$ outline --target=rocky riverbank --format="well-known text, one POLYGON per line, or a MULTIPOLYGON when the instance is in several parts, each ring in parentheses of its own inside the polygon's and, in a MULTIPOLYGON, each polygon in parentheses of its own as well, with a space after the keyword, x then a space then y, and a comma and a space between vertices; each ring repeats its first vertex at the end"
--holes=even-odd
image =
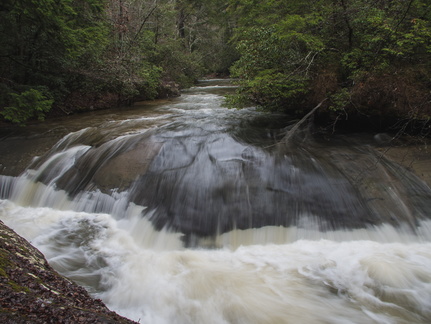
POLYGON ((30 323, 135 323, 109 310, 102 301, 91 298, 85 289, 63 277, 50 267, 43 255, 27 241, 6 226, 0 221, 0 322, 5 324, 30 323))

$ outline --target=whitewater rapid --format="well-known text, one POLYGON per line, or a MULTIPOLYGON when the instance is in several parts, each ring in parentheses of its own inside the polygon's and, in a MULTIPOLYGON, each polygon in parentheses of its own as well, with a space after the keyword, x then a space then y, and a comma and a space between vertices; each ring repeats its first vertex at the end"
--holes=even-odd
POLYGON ((23 207, 6 200, 0 200, 0 218, 44 253, 50 264, 62 274, 85 286, 97 298, 101 298, 113 311, 142 323, 428 323, 431 319, 431 221, 425 221, 420 224, 417 233, 388 226, 360 230, 323 233, 307 229, 271 227, 227 233, 217 238, 218 249, 185 249, 181 240, 181 234, 155 231, 149 221, 140 216, 142 207, 129 206, 127 218, 117 219, 108 214, 79 212, 41 207, 23 207))
MULTIPOLYGON (((96 298, 102 299, 110 309, 139 323, 154 324, 267 324, 312 324, 381 323, 394 324, 431 323, 431 221, 428 216, 430 188, 412 175, 405 174, 388 161, 384 167, 371 169, 376 165, 368 150, 360 150, 346 145, 334 148, 329 145, 319 148, 315 142, 298 141, 297 148, 275 158, 266 148, 277 133, 272 130, 272 121, 262 129, 256 126, 257 111, 230 111, 221 107, 222 95, 211 93, 222 86, 195 89, 177 102, 164 104, 155 110, 137 110, 121 119, 83 128, 65 135, 45 155, 35 158, 19 176, 0 174, 0 219, 38 248, 57 271, 83 286, 96 298), (362 184, 344 179, 341 175, 355 172, 363 178, 362 184), (251 132, 242 128, 244 122, 248 128, 259 128, 251 132), (364 161, 372 166, 359 170, 364 161)), ((16 156, 10 151, 11 161, 16 156)))

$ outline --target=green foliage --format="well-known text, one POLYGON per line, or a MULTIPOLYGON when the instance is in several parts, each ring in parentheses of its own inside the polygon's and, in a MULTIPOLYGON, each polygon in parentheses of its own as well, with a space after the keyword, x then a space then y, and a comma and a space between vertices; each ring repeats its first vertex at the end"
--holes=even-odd
POLYGON ((21 123, 30 118, 42 119, 45 113, 51 106, 53 100, 60 102, 74 88, 79 87, 83 79, 82 73, 86 68, 95 66, 107 42, 106 36, 107 29, 103 19, 103 0, 45 0, 41 1, 29 0, 5 0, 0 8, 0 83, 12 84, 10 92, 16 95, 8 95, 8 100, 13 104, 0 103, 4 118, 14 122, 21 123), (43 97, 42 93, 49 94, 49 99, 43 97), (42 88, 49 90, 38 91, 42 88), (23 93, 19 89, 26 89, 23 93))
POLYGON ((232 76, 239 78, 236 98, 231 96, 227 102, 229 106, 242 107, 251 101, 266 110, 281 110, 296 109, 302 95, 308 93, 308 82, 315 57, 323 48, 322 42, 317 38, 301 31, 307 22, 296 14, 281 20, 279 24, 271 27, 255 27, 245 28, 237 31, 237 51, 241 54, 240 59, 231 67, 232 76), (295 26, 295 29, 291 29, 287 26, 295 26))
POLYGON ((431 14, 429 1, 318 0, 127 0, 4 0, 0 5, 0 93, 0 108, 5 119, 18 121, 42 116, 53 99, 59 107, 71 93, 96 93, 95 98, 107 93, 118 96, 120 102, 131 102, 137 98, 156 98, 160 83, 173 81, 187 88, 204 74, 229 73, 238 80, 238 92, 227 99, 230 106, 239 107, 251 104, 270 110, 284 110, 297 111, 304 105, 315 106, 318 95, 330 97, 331 109, 338 110, 351 99, 351 88, 374 75, 383 75, 396 68, 419 70, 425 89, 431 69, 431 14), (326 87, 320 80, 320 89, 316 89, 317 80, 323 71, 336 78, 331 87, 326 87), (34 88, 44 99, 29 90, 34 88))
POLYGON ((159 46, 157 52, 151 60, 161 66, 163 79, 175 81, 177 83, 182 87, 190 87, 204 72, 202 61, 202 57, 197 53, 191 53, 182 50, 182 46, 181 41, 175 40, 159 46))
POLYGON ((20 0, 8 3, 6 10, 2 12, 3 20, 0 24, 3 38, 2 51, 11 62, 29 76, 42 70, 53 74, 53 64, 57 68, 64 68, 82 58, 88 59, 88 53, 98 51, 103 47, 106 30, 101 20, 102 0, 84 0, 80 1, 64 0, 60 1, 52 0, 37 1, 31 0, 20 0))
POLYGON ((229 96, 228 106, 233 107, 242 107, 247 105, 247 103, 254 103, 266 110, 274 111, 283 110, 288 106, 296 106, 301 95, 307 92, 306 85, 307 85, 306 78, 301 78, 300 76, 288 77, 283 73, 269 69, 265 70, 259 71, 255 77, 249 81, 240 83, 240 89, 237 93, 237 96, 229 96))
POLYGON ((343 111, 348 104, 349 104, 351 100, 351 96, 350 91, 348 88, 343 88, 331 95, 330 94, 329 100, 330 98, 330 103, 329 110, 336 112, 343 111))
MULTIPOLYGON (((240 57, 231 69, 232 76, 239 78, 237 94, 228 98, 228 105, 238 107, 254 104, 269 110, 279 109, 298 110, 305 103, 312 107, 327 96, 330 110, 338 111, 345 108, 351 101, 354 87, 364 81, 393 72, 395 68, 423 71, 419 75, 430 75, 431 65, 431 14, 429 1, 349 0, 335 1, 326 0, 316 1, 307 0, 293 1, 271 0, 230 0, 228 10, 236 18, 237 28, 233 39, 240 57), (319 76, 326 74, 335 78, 329 87, 319 76)), ((429 88, 429 78, 423 77, 423 85, 417 85, 418 89, 429 88)))
MULTIPOLYGON (((19 89, 44 87, 51 95, 56 107, 66 107, 69 113, 77 109, 69 105, 67 98, 75 98, 80 94, 95 100, 106 97, 117 98, 119 103, 133 102, 136 98, 143 99, 156 98, 162 83, 172 81, 184 87, 188 87, 205 73, 226 73, 230 65, 237 57, 234 47, 229 41, 233 29, 231 19, 226 10, 226 0, 157 0, 40 0, 4 0, 0 5, 0 88, 7 88, 0 100, 0 107, 6 120, 15 121, 28 119, 32 110, 8 93, 17 93, 22 100, 30 94, 22 95, 19 89)), ((36 100, 35 117, 46 109, 41 100, 36 100)), ((79 102, 79 109, 85 109, 85 103, 79 102)))
POLYGON ((5 119, 17 124, 24 125, 24 123, 30 119, 35 118, 39 120, 44 120, 45 114, 52 108, 53 100, 48 98, 42 91, 32 88, 31 89, 24 91, 20 93, 10 93, 10 104, 1 111, 0 114, 4 116, 5 119))
POLYGON ((150 99, 155 99, 158 94, 158 89, 160 82, 162 72, 162 68, 146 63, 141 69, 138 73, 139 73, 139 77, 143 80, 142 85, 144 89, 140 92, 145 98, 150 99))
POLYGON ((354 79, 359 80, 364 74, 379 73, 389 70, 393 65, 401 65, 418 64, 429 60, 431 37, 431 26, 429 16, 426 20, 426 11, 422 1, 407 2, 399 1, 395 1, 380 8, 366 6, 360 10, 352 4, 351 10, 358 10, 349 17, 350 25, 354 33, 354 43, 350 51, 346 51, 343 56, 342 62, 354 79))

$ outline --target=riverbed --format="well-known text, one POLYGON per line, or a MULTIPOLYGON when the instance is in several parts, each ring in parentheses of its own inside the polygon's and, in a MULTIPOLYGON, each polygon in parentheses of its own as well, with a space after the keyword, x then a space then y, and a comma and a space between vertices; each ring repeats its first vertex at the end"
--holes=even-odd
POLYGON ((78 115, 33 125, 21 130, 2 130, 0 144, 0 219, 39 248, 57 271, 82 285, 94 296, 122 315, 143 323, 425 323, 431 322, 431 200, 429 154, 426 142, 416 143, 388 134, 364 134, 332 135, 311 127, 294 128, 297 122, 282 114, 266 114, 252 107, 240 111, 223 107, 223 95, 235 90, 228 80, 206 80, 171 100, 138 103, 134 107, 78 115), (295 133, 283 144, 283 138, 294 129, 295 133))

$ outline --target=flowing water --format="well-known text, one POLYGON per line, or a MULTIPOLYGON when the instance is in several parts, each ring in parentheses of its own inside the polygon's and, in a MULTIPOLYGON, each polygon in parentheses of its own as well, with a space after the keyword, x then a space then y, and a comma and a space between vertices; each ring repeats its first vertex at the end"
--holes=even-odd
POLYGON ((281 139, 296 123, 282 115, 268 115, 254 109, 230 110, 222 107, 223 95, 233 89, 226 80, 210 80, 184 92, 180 98, 136 105, 132 108, 93 113, 29 127, 18 134, 6 131, 1 134, 0 219, 40 249, 56 270, 87 288, 92 295, 103 300, 112 310, 142 323, 431 323, 431 191, 428 185, 408 170, 380 154, 372 135, 317 137, 313 129, 297 129, 287 142, 281 139))

